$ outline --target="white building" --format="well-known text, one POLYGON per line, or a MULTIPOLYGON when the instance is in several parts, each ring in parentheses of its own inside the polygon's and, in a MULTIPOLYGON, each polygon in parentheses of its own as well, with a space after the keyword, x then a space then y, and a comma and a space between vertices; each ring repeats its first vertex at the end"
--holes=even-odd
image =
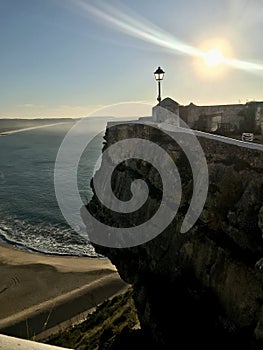
POLYGON ((170 98, 166 98, 163 100, 157 105, 152 109, 152 115, 153 121, 157 123, 161 123, 163 122, 177 126, 179 126, 179 104, 170 98))

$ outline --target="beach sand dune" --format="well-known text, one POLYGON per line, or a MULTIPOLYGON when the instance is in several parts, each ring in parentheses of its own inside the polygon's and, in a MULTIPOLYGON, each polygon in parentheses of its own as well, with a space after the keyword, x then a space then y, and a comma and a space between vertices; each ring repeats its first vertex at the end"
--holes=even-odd
POLYGON ((0 333, 31 339, 36 335, 56 326, 79 315, 83 315, 86 311, 126 288, 126 284, 121 280, 115 268, 107 259, 49 256, 22 251, 1 243, 0 250, 0 333))

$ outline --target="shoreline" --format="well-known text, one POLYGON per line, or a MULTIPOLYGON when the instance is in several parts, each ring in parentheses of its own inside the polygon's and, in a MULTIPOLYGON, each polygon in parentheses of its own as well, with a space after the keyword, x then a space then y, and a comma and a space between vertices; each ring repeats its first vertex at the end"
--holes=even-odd
POLYGON ((45 252, 32 248, 26 246, 22 244, 12 242, 7 239, 0 238, 0 266, 2 261, 2 253, 4 250, 4 255, 8 253, 10 255, 10 259, 4 258, 6 262, 13 264, 12 261, 21 263, 23 264, 33 263, 36 259, 44 264, 49 265, 49 263, 54 264, 57 262, 55 261, 61 259, 64 263, 68 260, 65 259, 81 259, 89 261, 90 260, 107 260, 111 266, 116 270, 114 265, 109 262, 109 259, 103 256, 95 256, 64 254, 60 254, 45 252), (20 259, 24 259, 24 262, 20 259))
POLYGON ((55 327, 76 317, 81 314, 85 314, 92 308, 124 289, 128 285, 121 280, 115 268, 108 259, 83 257, 50 255, 20 250, 6 243, 0 242, 0 272, 1 276, 0 289, 0 332, 6 334, 26 338, 36 336, 41 333, 55 327))
POLYGON ((7 238, 3 235, 0 232, 0 248, 3 243, 3 246, 6 245, 17 250, 34 254, 37 254, 47 256, 69 257, 87 258, 96 259, 105 259, 105 257, 101 255, 97 254, 96 256, 94 255, 78 255, 63 253, 55 253, 42 251, 38 249, 30 247, 22 243, 19 243, 7 238))

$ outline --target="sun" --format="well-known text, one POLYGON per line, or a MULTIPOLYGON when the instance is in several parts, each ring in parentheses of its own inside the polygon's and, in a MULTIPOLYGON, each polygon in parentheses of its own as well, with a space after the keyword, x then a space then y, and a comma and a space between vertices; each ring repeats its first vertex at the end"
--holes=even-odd
POLYGON ((224 61, 224 58, 220 50, 216 49, 212 49, 205 53, 203 57, 206 64, 211 67, 214 66, 216 66, 224 61))
POLYGON ((229 68, 228 61, 234 56, 233 49, 232 45, 226 39, 217 37, 211 37, 203 41, 199 44, 196 44, 200 54, 193 58, 193 63, 195 71, 199 78, 203 80, 212 79, 224 79, 229 72, 229 68))

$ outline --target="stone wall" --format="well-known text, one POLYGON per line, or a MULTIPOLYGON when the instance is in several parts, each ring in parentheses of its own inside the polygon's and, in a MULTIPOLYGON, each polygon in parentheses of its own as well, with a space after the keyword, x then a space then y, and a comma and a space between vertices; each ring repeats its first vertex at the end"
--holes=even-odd
POLYGON ((197 106, 193 104, 188 105, 190 106, 180 106, 180 116, 189 126, 189 127, 193 128, 201 115, 208 115, 215 114, 222 115, 222 123, 229 123, 233 127, 238 129, 240 125, 240 121, 244 118, 238 115, 246 106, 241 104, 225 105, 205 106, 197 106))
MULTIPOLYGON (((226 125, 228 124, 231 131, 239 130, 244 117, 240 115, 240 112, 244 111, 248 104, 238 104, 222 105, 200 106, 195 105, 191 103, 187 106, 180 106, 179 110, 181 118, 192 128, 196 128, 198 124, 200 116, 205 116, 209 117, 211 115, 221 115, 221 123, 226 125)), ((257 129, 260 129, 260 126, 263 122, 263 102, 250 102, 249 104, 255 106, 255 125, 257 129)))

